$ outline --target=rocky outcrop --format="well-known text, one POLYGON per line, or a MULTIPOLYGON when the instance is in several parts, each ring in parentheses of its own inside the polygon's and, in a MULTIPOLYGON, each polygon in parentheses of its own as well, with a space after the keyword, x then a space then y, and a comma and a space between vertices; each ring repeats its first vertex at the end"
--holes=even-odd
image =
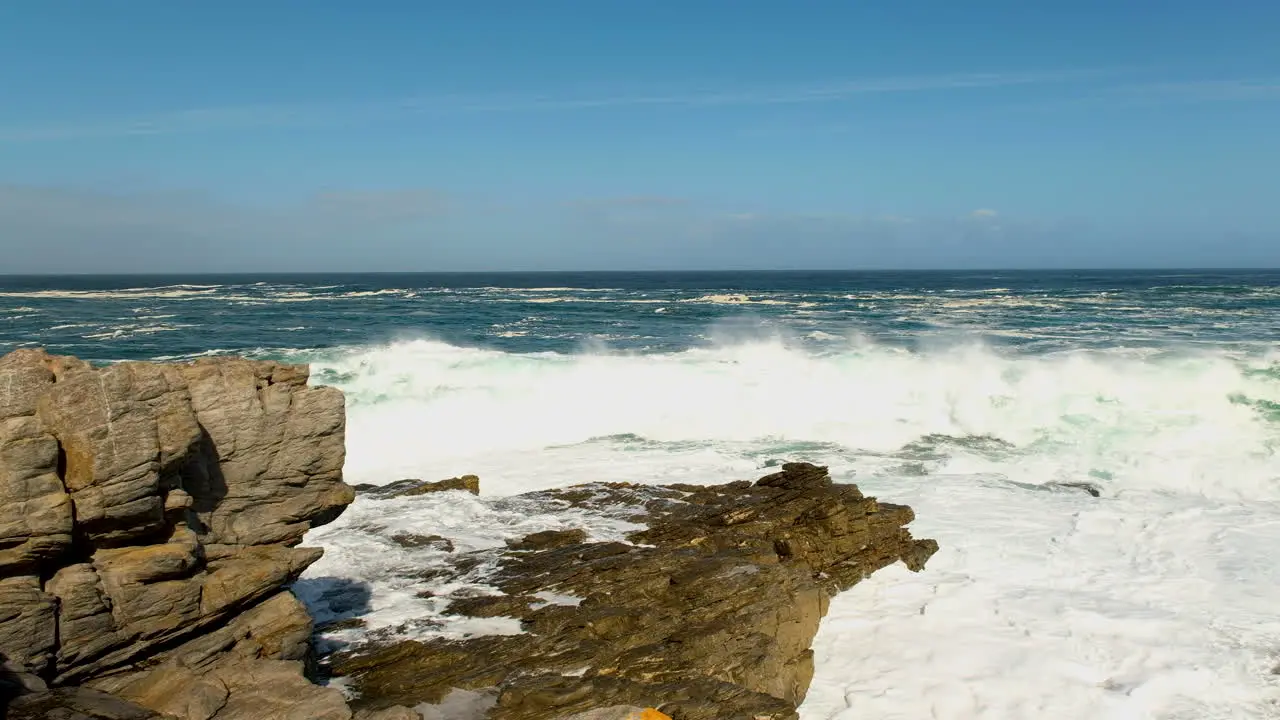
POLYGON ((620 717, 654 707, 676 720, 793 719, 813 675, 812 641, 833 593, 849 588, 874 571, 899 561, 918 571, 938 547, 933 540, 914 540, 904 526, 914 518, 911 509, 864 497, 854 485, 834 484, 823 466, 790 464, 758 481, 706 487, 594 484, 512 498, 521 508, 598 512, 647 525, 623 542, 591 542, 583 529, 543 531, 509 542, 506 548, 452 554, 451 569, 429 571, 434 587, 485 585, 490 591, 449 596, 449 613, 479 617, 512 616, 521 620, 522 634, 357 645, 327 658, 331 671, 355 685, 363 708, 440 703, 457 692, 486 693, 492 720, 562 720, 573 717, 620 717))
POLYGON ((181 364, 121 363, 102 368, 35 350, 21 350, 0 358, 0 650, 22 691, 9 710, 14 717, 59 710, 59 717, 152 717, 157 714, 195 720, 251 718, 351 718, 339 692, 310 685, 300 673, 312 628, 311 616, 284 588, 321 555, 318 549, 296 547, 309 529, 335 518, 355 497, 340 475, 344 457, 344 400, 337 389, 308 386, 306 367, 228 358, 181 364), (53 691, 32 694, 45 684, 53 691))
MULTIPOLYGON (((938 546, 907 533, 912 510, 863 496, 854 485, 833 485, 824 467, 793 463, 758 481, 706 487, 594 484, 506 499, 479 498, 479 480, 470 475, 435 483, 412 480, 367 490, 374 503, 508 502, 521 513, 545 507, 639 523, 626 540, 601 541, 572 523, 510 539, 503 547, 469 552, 463 539, 396 529, 387 539, 402 551, 452 559, 442 567, 405 569, 446 595, 428 599, 456 616, 515 618, 524 632, 463 640, 389 640, 395 633, 374 634, 323 659, 324 671, 343 676, 357 693, 352 708, 338 690, 309 683, 302 670, 311 663, 312 616, 288 588, 322 551, 299 546, 306 532, 337 517, 355 496, 343 480, 344 400, 336 389, 309 386, 306 367, 228 358, 179 364, 123 363, 102 367, 26 349, 0 358, 0 717, 81 720, 413 720, 443 716, 453 697, 492 720, 793 718, 814 671, 810 646, 831 596, 895 561, 918 571, 938 546)), ((321 600, 357 608, 358 582, 320 593, 321 600)), ((361 619, 330 610, 326 615, 357 628, 361 619)))
POLYGON ((474 495, 479 495, 479 478, 475 475, 464 475, 464 476, 438 481, 425 481, 417 479, 406 479, 380 486, 376 485, 363 484, 355 486, 355 490, 360 493, 382 498, 411 496, 453 490, 462 490, 474 495))

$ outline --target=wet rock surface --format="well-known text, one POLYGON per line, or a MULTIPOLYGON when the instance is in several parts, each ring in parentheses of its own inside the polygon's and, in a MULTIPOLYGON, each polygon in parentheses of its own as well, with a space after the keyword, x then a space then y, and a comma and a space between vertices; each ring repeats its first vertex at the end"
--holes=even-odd
POLYGON ((1082 492, 1096 498, 1101 496, 1101 491, 1099 487, 1093 483, 1083 482, 1063 482, 1059 483, 1051 483, 1052 486, 1070 490, 1074 490, 1082 492))
POLYGON ((519 496, 521 502, 579 510, 599 510, 646 526, 623 541, 595 542, 579 529, 539 532, 508 542, 507 547, 454 554, 448 568, 429 571, 435 581, 474 576, 477 568, 491 568, 483 581, 499 593, 453 598, 445 612, 457 615, 518 618, 523 633, 465 639, 371 640, 342 649, 324 660, 330 673, 342 676, 359 693, 354 706, 374 710, 395 705, 430 707, 461 691, 487 693, 493 700, 485 716, 497 720, 532 720, 592 717, 609 708, 656 708, 676 720, 794 718, 813 674, 812 641, 832 595, 849 588, 874 571, 899 561, 918 571, 938 547, 932 540, 915 540, 904 527, 914 518, 910 509, 864 497, 854 485, 833 484, 825 468, 807 464, 790 464, 761 480, 716 486, 596 484, 519 496))
POLYGON ((301 674, 312 629, 312 617, 285 588, 322 554, 319 549, 297 547, 307 530, 336 518, 355 496, 342 479, 345 421, 343 395, 335 388, 309 387, 307 367, 229 358, 206 359, 184 364, 120 363, 101 368, 38 350, 20 350, 0 358, 0 653, 4 657, 9 716, 119 719, 163 717, 198 720, 317 718, 349 720, 352 714, 338 691, 312 685, 301 674))
POLYGON ((426 481, 418 479, 406 479, 380 486, 376 485, 362 484, 355 486, 355 490, 359 493, 381 498, 402 497, 454 490, 460 490, 475 495, 479 494, 480 482, 478 477, 474 475, 464 475, 464 476, 437 481, 426 481))

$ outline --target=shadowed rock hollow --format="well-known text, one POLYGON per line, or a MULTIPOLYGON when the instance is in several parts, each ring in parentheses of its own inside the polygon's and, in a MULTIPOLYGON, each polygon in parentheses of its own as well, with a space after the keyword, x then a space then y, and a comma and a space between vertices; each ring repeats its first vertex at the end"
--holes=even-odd
MULTIPOLYGON (((625 484, 597 484, 521 496, 549 507, 595 508, 648 525, 624 542, 588 542, 582 529, 540 532, 510 543, 506 549, 455 554, 454 567, 459 579, 480 565, 499 568, 484 580, 503 594, 454 599, 448 612, 482 617, 511 616, 522 620, 523 634, 480 637, 464 641, 410 641, 353 648, 329 659, 334 673, 350 677, 360 694, 359 705, 374 708, 395 704, 439 703, 459 690, 487 694, 493 720, 552 720, 607 707, 656 707, 677 720, 724 718, 792 719, 813 675, 812 641, 832 595, 850 587, 874 571, 898 561, 917 571, 938 548, 933 540, 914 540, 904 526, 914 518, 910 509, 864 497, 855 486, 832 484, 825 467, 792 463, 758 481, 724 485, 650 487, 625 484)), ((411 484, 376 492, 382 497, 418 493, 411 484)))

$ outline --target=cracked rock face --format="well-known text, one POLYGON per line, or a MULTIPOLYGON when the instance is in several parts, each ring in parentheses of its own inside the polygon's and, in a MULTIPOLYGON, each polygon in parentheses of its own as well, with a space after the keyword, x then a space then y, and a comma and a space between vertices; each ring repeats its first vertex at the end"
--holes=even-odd
POLYGON ((307 529, 334 519, 355 495, 342 481, 345 421, 343 396, 335 388, 309 387, 306 367, 231 358, 208 359, 186 364, 121 363, 102 368, 35 350, 20 350, 0 358, 0 650, 9 673, 28 691, 49 684, 53 691, 19 696, 10 707, 14 718, 57 711, 67 718, 150 718, 158 713, 183 719, 324 718, 346 720, 352 716, 338 692, 310 685, 300 673, 313 621, 285 587, 321 555, 321 550, 297 547, 307 529))
POLYGON ((876 570, 900 561, 917 571, 938 548, 934 540, 914 540, 904 526, 914 518, 910 509, 864 497, 855 486, 833 484, 824 467, 793 463, 759 481, 715 486, 652 486, 597 484, 519 496, 522 502, 576 510, 595 508, 646 526, 621 542, 590 542, 581 529, 538 532, 498 549, 454 554, 455 576, 474 578, 475 567, 496 568, 482 580, 502 594, 454 598, 445 612, 476 617, 518 617, 523 633, 453 641, 441 639, 359 643, 327 658, 333 674, 344 676, 360 695, 356 705, 374 709, 394 704, 440 704, 456 692, 486 693, 493 701, 485 716, 497 720, 546 720, 595 716, 609 708, 655 708, 677 720, 710 720, 714 718, 793 719, 813 674, 812 641, 833 594, 849 588, 876 570))

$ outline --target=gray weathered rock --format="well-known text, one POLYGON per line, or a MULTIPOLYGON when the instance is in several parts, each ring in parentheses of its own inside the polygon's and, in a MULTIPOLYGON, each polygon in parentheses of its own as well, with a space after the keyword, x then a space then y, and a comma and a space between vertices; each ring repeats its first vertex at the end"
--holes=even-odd
POLYGON ((0 358, 0 575, 39 571, 39 565, 61 556, 71 546, 72 505, 57 471, 59 452, 57 442, 35 417, 38 399, 54 382, 54 374, 41 359, 45 356, 25 349, 0 358))
POLYGON ((59 650, 56 682, 72 682, 97 675, 140 655, 149 655, 150 648, 170 645, 174 639, 188 636, 278 591, 320 556, 318 549, 269 546, 250 547, 233 556, 204 563, 193 532, 181 527, 167 544, 99 550, 90 564, 78 564, 61 569, 47 584, 47 590, 60 599, 62 636, 59 650))
POLYGON ((61 556, 71 546, 72 518, 72 505, 57 474, 58 446, 54 438, 43 431, 35 417, 12 417, 0 422, 0 545, 0 572, 35 571, 42 564, 61 556))
MULTIPOLYGON (((103 369, 25 349, 0 359, 0 385, 8 392, 0 406, 0 448, 18 444, 4 460, 5 473, 22 476, 4 480, 2 489, 13 494, 33 478, 42 478, 24 493, 38 499, 59 489, 49 483, 60 447, 65 465, 60 483, 75 503, 77 529, 95 546, 113 546, 164 533, 165 513, 193 509, 201 523, 196 529, 205 545, 296 544, 310 526, 330 520, 353 499, 353 490, 341 482, 344 427, 343 398, 335 388, 308 387, 306 367, 236 359, 205 359, 189 364, 120 363, 103 369), (39 424, 17 422, 38 416, 39 424), (167 496, 174 490, 181 491, 171 502, 167 496)), ((0 515, 0 533, 5 533, 7 515, 0 515)), ((56 496, 44 503, 61 508, 56 496)), ((46 519, 53 530, 66 528, 46 519)), ((37 512, 22 515, 41 519, 37 512)))
POLYGON ((313 686, 302 675, 300 662, 306 655, 313 622, 305 609, 289 592, 280 592, 235 618, 229 624, 172 649, 152 655, 148 669, 111 675, 89 681, 90 686, 146 707, 181 718, 235 720, 261 718, 297 718, 310 717, 346 720, 351 716, 339 691, 313 686))
POLYGON ((111 546, 144 539, 164 531, 164 493, 169 488, 161 486, 162 444, 191 446, 198 438, 198 427, 190 416, 189 403, 181 403, 186 390, 179 370, 137 363, 122 363, 98 370, 84 367, 67 372, 37 400, 38 416, 50 433, 57 438, 63 458, 62 482, 74 502, 76 529, 94 546, 111 546), (153 404, 167 408, 186 406, 188 418, 162 425, 153 404))
POLYGON ((56 599, 42 591, 39 577, 33 576, 14 576, 0 579, 0 654, 8 658, 9 662, 26 672, 39 675, 47 672, 55 655, 57 644, 56 599))
POLYGON ((295 547, 309 528, 334 519, 355 495, 342 481, 344 404, 340 391, 307 385, 306 367, 233 359, 209 359, 187 364, 121 363, 102 368, 35 350, 21 350, 0 358, 0 648, 14 676, 32 680, 8 684, 26 693, 13 704, 24 713, 49 712, 60 718, 151 718, 156 711, 186 719, 311 718, 349 720, 351 714, 339 692, 307 683, 301 672, 312 624, 304 609, 284 588, 321 555, 318 549, 295 547), (93 688, 67 689, 68 683, 86 683, 93 688), (36 693, 45 680, 56 687, 36 693))
POLYGON ((61 673, 76 668, 86 668, 105 654, 128 643, 130 638, 117 632, 117 624, 109 608, 100 577, 91 563, 78 563, 60 569, 46 584, 46 590, 59 600, 59 620, 60 640, 56 667, 61 673))
POLYGON ((232 359, 199 361, 184 368, 194 410, 206 434, 204 446, 216 454, 216 461, 199 468, 196 489, 184 488, 199 499, 195 509, 205 529, 204 542, 227 545, 297 544, 310 526, 330 521, 354 499, 354 491, 340 480, 344 454, 344 402, 341 392, 331 387, 306 387, 308 373, 304 367, 232 359))

